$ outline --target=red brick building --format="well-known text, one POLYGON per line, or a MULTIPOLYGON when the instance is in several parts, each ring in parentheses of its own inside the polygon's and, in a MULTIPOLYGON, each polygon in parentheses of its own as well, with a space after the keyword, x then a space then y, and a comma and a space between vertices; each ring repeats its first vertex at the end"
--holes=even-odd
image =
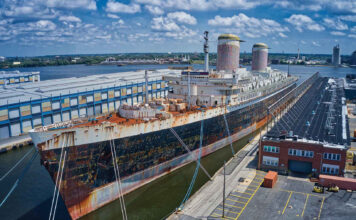
POLYGON ((292 138, 284 140, 269 140, 265 138, 261 142, 259 148, 258 169, 267 170, 275 170, 286 174, 288 171, 304 173, 321 173, 335 175, 343 175, 343 170, 345 169, 346 155, 347 148, 341 145, 329 145, 331 144, 324 145, 319 143, 305 142, 299 140, 297 141, 293 140, 292 138))
POLYGON ((350 145, 350 138, 348 124, 347 110, 345 100, 345 96, 341 79, 324 78, 319 77, 295 104, 291 107, 287 111, 261 140, 259 148, 258 168, 264 170, 275 170, 284 173, 293 172, 337 175, 341 176, 344 172, 346 159, 346 152, 350 145))

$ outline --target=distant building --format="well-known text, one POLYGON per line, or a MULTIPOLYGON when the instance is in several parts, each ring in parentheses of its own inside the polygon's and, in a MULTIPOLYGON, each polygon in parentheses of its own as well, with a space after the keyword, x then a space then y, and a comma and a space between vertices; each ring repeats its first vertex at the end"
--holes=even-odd
POLYGON ((341 64, 340 49, 339 45, 337 45, 333 47, 332 63, 332 65, 337 66, 341 64))
POLYGON ((13 65, 20 65, 22 63, 19 61, 15 61, 14 60, 13 65))
POLYGON ((351 58, 351 65, 356 65, 356 50, 352 53, 351 58))
POLYGON ((4 62, 5 61, 5 57, 1 56, 0 57, 0 62, 4 62))

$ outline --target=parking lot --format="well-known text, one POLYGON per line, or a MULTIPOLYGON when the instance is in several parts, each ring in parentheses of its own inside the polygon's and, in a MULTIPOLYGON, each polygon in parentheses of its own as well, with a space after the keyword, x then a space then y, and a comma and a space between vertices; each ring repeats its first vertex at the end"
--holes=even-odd
MULTIPOLYGON (((224 219, 241 219, 245 220, 256 219, 346 219, 355 219, 356 213, 356 193, 348 192, 342 190, 337 193, 328 192, 321 194, 312 192, 314 184, 307 179, 285 176, 278 176, 278 180, 274 188, 265 188, 261 186, 264 174, 263 172, 258 171, 256 175, 247 181, 248 185, 243 189, 244 183, 238 185, 236 190, 232 192, 227 196, 224 209, 224 219)), ((221 219, 223 210, 222 203, 209 215, 208 219, 221 219)))

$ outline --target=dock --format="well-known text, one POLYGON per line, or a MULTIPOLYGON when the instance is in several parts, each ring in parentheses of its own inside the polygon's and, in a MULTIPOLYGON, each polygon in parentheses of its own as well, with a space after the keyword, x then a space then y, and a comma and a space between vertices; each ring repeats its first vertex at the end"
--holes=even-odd
MULTIPOLYGON (((254 177, 262 175, 255 168, 257 165, 250 167, 249 164, 252 163, 257 154, 256 150, 258 146, 260 135, 257 135, 246 145, 231 159, 226 164, 225 168, 226 180, 225 178, 226 183, 225 194, 229 195, 236 191, 243 193, 247 193, 244 198, 248 198, 251 193, 249 185, 261 179, 257 177, 257 179, 254 177)), ((168 219, 172 220, 181 219, 179 220, 192 219, 207 219, 212 213, 213 215, 215 210, 223 203, 223 181, 224 183, 223 167, 213 176, 212 181, 208 182, 190 198, 181 211, 171 215, 168 219)), ((265 128, 261 133, 263 136, 266 132, 265 128)), ((233 202, 239 200, 233 199, 229 200, 233 202)), ((243 205, 241 202, 239 206, 243 205)))
POLYGON ((26 135, 16 136, 10 138, 4 139, 0 139, 0 154, 4 153, 10 150, 23 147, 24 146, 30 145, 32 144, 32 140, 30 136, 27 133, 26 135))

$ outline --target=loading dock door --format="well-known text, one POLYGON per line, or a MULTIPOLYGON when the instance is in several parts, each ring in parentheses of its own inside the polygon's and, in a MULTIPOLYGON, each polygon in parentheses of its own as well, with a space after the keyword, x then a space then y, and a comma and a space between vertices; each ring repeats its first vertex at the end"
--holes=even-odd
POLYGON ((10 138, 9 137, 9 126, 7 125, 3 126, 0 126, 0 139, 10 138))
POLYGON ((293 172, 304 173, 311 173, 312 171, 312 163, 310 162, 297 161, 293 160, 289 160, 288 162, 288 166, 289 170, 293 172))

